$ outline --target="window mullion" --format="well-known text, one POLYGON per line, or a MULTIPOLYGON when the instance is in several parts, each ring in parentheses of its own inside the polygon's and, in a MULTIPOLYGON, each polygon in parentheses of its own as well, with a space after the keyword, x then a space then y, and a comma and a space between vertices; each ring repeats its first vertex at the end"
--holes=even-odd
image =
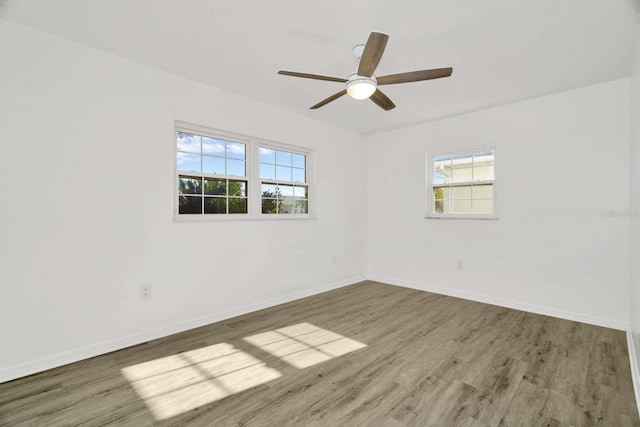
POLYGON ((205 212, 205 202, 204 191, 205 193, 204 184, 204 179, 201 175, 201 177, 199 177, 200 181, 200 188, 201 188, 199 196, 200 196, 201 202, 201 211, 203 215, 205 212))
POLYGON ((439 184, 432 184, 432 187, 435 188, 457 187, 465 186, 484 185, 494 184, 494 180, 484 180, 486 181, 481 181, 473 182, 471 181, 455 183, 439 184))
POLYGON ((259 215, 261 212, 261 196, 262 192, 261 187, 261 183, 259 177, 259 143, 251 139, 248 160, 249 164, 248 179, 250 185, 248 189, 248 210, 251 215, 259 215))

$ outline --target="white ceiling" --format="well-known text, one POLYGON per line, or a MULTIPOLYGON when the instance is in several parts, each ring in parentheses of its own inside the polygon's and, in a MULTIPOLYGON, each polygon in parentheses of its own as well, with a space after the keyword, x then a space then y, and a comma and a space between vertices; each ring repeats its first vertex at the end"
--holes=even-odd
POLYGON ((206 0, 0 0, 0 17, 39 29, 198 81, 365 134, 370 134, 444 117, 624 77, 630 74, 633 46, 635 0, 325 0, 312 2, 301 0, 230 1, 206 0), (366 41, 371 30, 387 33, 391 37, 376 74, 381 75, 430 68, 453 67, 453 77, 433 81, 387 86, 382 89, 398 106, 387 113, 368 100, 357 101, 346 96, 318 110, 308 110, 310 106, 344 88, 340 83, 302 79, 276 75, 279 69, 345 77, 356 69, 350 47, 366 41))

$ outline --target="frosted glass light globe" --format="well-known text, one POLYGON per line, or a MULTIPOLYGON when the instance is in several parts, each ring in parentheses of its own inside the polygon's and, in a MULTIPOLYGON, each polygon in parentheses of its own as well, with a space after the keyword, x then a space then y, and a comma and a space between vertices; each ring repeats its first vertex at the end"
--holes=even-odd
POLYGON ((347 83, 347 92, 352 98, 360 100, 368 98, 376 91, 376 84, 375 80, 366 77, 362 77, 358 76, 358 77, 352 80, 347 83))

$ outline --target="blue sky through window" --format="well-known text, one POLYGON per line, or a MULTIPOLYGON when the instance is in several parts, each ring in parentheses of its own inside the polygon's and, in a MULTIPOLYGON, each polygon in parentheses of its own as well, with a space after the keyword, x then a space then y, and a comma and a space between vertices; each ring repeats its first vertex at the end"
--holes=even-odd
POLYGON ((287 182, 295 182, 306 183, 306 156, 304 155, 268 148, 260 147, 260 178, 266 180, 273 180, 287 182))
POLYGON ((177 151, 177 169, 181 172, 203 173, 208 174, 236 176, 246 176, 246 146, 242 143, 216 138, 196 135, 178 131, 176 135, 177 151))

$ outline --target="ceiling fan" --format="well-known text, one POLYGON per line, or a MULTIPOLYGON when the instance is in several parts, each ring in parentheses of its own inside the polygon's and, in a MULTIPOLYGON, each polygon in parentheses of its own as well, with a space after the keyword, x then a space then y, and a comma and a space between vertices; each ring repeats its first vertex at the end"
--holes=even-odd
POLYGON ((278 74, 297 77, 345 83, 346 87, 342 90, 310 107, 310 109, 317 109, 347 94, 356 99, 364 99, 368 98, 386 111, 395 108, 395 104, 383 93, 379 90, 377 86, 428 80, 449 77, 452 73, 452 67, 445 68, 415 71, 376 77, 374 73, 380 61, 386 46, 389 36, 382 33, 372 32, 365 45, 360 44, 353 47, 354 58, 359 62, 357 72, 349 75, 347 79, 320 75, 280 70, 278 74))

